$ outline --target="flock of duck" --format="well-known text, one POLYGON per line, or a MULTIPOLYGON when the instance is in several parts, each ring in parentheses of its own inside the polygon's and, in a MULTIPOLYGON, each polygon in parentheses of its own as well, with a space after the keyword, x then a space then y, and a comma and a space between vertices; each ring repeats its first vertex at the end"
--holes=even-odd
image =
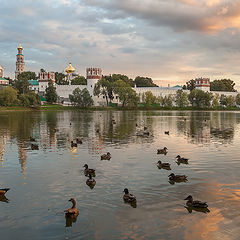
MULTIPOLYGON (((186 207, 190 213, 192 210, 199 211, 206 213, 209 212, 208 206, 206 202, 202 202, 197 200, 193 200, 193 198, 190 194, 189 196, 183 200, 186 200, 186 207)), ((79 211, 76 206, 76 199, 72 198, 68 200, 72 203, 72 207, 64 211, 66 219, 69 218, 73 222, 75 222, 78 215, 79 215, 79 211)), ((92 190, 96 184, 96 180, 92 177, 95 177, 95 169, 88 168, 88 164, 84 164, 84 174, 87 178, 86 183, 92 190)), ((126 187, 123 191, 123 200, 125 203, 129 203, 132 207, 136 207, 137 200, 135 196, 129 192, 129 191, 126 187)), ((170 184, 175 184, 175 182, 184 182, 188 181, 187 176, 185 175, 176 175, 172 173, 168 176, 170 184)), ((163 162, 159 160, 157 163, 159 169, 171 170, 171 164, 169 163, 163 162)), ((183 164, 188 164, 188 159, 184 158, 177 154, 176 158, 176 162, 178 165, 183 164)), ((78 144, 82 144, 83 142, 82 140, 77 138, 75 142, 71 140, 71 148, 74 148, 78 146, 78 144)), ((137 133, 137 136, 149 136, 150 133, 145 126, 143 131, 137 133)), ((105 154, 101 155, 101 160, 111 160, 111 155, 109 151, 105 154)), ((11 189, 8 188, 2 188, 0 191, 0 198, 4 198, 6 193, 11 189)), ((166 155, 168 152, 167 146, 161 149, 157 149, 157 154, 162 154, 166 155)), ((39 150, 38 145, 31 143, 31 150, 39 150)), ((33 137, 29 137, 31 142, 35 142, 35 139, 33 137)), ((169 136, 169 131, 163 132, 169 136)), ((98 128, 96 132, 99 132, 98 128)))

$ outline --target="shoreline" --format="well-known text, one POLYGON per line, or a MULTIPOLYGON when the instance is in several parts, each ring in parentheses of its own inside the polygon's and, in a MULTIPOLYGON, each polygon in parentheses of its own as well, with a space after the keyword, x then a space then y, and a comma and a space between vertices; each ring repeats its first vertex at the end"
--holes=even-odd
POLYGON ((158 107, 151 107, 147 106, 143 107, 124 107, 126 108, 118 107, 99 107, 81 108, 73 106, 52 105, 43 105, 38 108, 22 107, 18 106, 8 107, 0 107, 0 112, 17 111, 27 111, 31 112, 40 111, 74 111, 72 110, 79 111, 113 111, 111 110, 120 111, 240 111, 240 108, 235 107, 227 108, 222 107, 216 108, 202 108, 188 107, 184 108, 174 107, 170 108, 158 107))

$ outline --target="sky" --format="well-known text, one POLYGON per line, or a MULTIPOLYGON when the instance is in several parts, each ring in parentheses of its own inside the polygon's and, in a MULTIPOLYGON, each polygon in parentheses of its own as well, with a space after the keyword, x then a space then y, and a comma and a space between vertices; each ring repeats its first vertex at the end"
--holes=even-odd
POLYGON ((212 80, 224 78, 232 78, 240 88, 240 0, 31 0, 0 0, 0 64, 5 68, 5 76, 14 77, 17 48, 19 40, 24 48, 23 52, 25 59, 25 70, 38 72, 42 68, 48 71, 56 71, 61 72, 67 67, 70 56, 72 64, 80 74, 85 75, 86 67, 101 67, 104 75, 115 73, 125 74, 130 77, 143 76, 151 77, 160 86, 183 84, 190 79, 200 77, 208 77, 212 80))

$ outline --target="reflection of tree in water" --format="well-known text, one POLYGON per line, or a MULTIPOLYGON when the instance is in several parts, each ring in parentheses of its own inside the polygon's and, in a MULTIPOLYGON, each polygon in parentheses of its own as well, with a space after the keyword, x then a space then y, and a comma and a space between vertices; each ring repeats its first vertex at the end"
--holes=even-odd
POLYGON ((234 136, 234 127, 237 123, 236 113, 226 112, 190 112, 190 117, 186 120, 179 119, 179 121, 177 121, 177 125, 178 131, 182 133, 188 137, 193 143, 207 143, 211 141, 211 139, 216 141, 220 141, 222 143, 230 143, 234 136))

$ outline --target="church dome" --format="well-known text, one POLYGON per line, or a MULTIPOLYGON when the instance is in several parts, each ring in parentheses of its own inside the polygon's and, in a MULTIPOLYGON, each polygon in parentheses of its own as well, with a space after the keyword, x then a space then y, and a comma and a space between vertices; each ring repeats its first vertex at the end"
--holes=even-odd
POLYGON ((76 70, 75 69, 71 64, 71 62, 69 62, 69 66, 64 70, 68 73, 72 73, 76 70))
POLYGON ((17 49, 19 50, 23 50, 23 46, 22 48, 21 43, 19 43, 19 45, 17 49))

